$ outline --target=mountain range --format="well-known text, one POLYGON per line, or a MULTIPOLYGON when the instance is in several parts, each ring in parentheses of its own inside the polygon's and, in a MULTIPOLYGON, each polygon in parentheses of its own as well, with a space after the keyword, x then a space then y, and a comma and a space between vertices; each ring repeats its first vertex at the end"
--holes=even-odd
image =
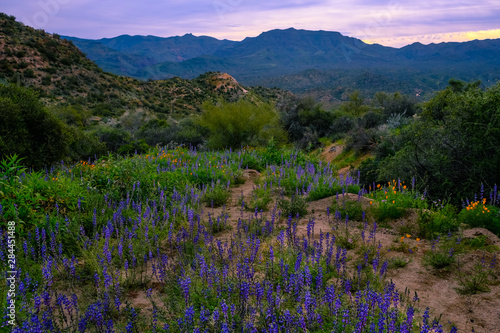
MULTIPOLYGON (((216 101, 220 99, 233 102, 243 96, 256 103, 274 101, 283 96, 291 95, 288 91, 258 87, 254 88, 243 86, 227 73, 208 72, 189 80, 177 77, 163 80, 141 81, 130 77, 114 75, 103 70, 90 60, 70 41, 66 40, 55 34, 49 34, 41 30, 37 30, 16 21, 15 17, 0 13, 0 83, 11 82, 34 89, 47 104, 52 106, 65 105, 76 105, 92 111, 93 115, 114 117, 128 110, 141 109, 148 112, 168 116, 181 117, 201 111, 200 106, 207 100, 216 101)), ((112 39, 110 46, 126 49, 135 46, 129 40, 112 39)), ((159 59, 171 59, 173 51, 154 52, 159 59)), ((137 64, 143 55, 128 55, 125 59, 135 59, 137 64)), ((193 56, 198 51, 194 49, 181 54, 186 57, 193 56)), ((111 48, 103 53, 119 56, 119 51, 110 52, 111 48)), ((210 49, 210 46, 199 43, 201 49, 210 49)), ((144 39, 140 38, 138 45, 144 45, 144 39)), ((158 39, 152 38, 155 46, 158 39)), ((218 41, 208 40, 216 45, 218 41)), ((179 48, 185 49, 186 43, 179 48)))
POLYGON ((367 44, 358 39, 342 35, 338 32, 289 29, 266 31, 256 37, 249 37, 239 42, 189 34, 174 37, 136 36, 123 35, 118 37, 92 40, 63 36, 71 41, 103 70, 143 80, 171 78, 177 76, 190 79, 208 71, 227 72, 242 84, 284 88, 299 94, 310 94, 325 102, 345 99, 350 91, 359 90, 368 95, 378 91, 398 91, 423 96, 445 87, 449 79, 453 78, 468 81, 481 80, 484 86, 493 85, 500 76, 500 39, 480 40, 458 43, 454 42, 425 45, 416 43, 400 48, 395 48, 374 44, 367 44))

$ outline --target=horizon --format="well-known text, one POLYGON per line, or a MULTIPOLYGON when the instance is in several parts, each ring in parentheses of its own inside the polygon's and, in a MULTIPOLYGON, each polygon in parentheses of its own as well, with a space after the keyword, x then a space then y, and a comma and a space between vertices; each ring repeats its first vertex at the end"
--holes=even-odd
MULTIPOLYGON (((237 42, 240 42, 247 38, 254 38, 264 33, 276 30, 280 30, 283 31, 292 29, 297 31, 324 32, 339 33, 343 36, 356 38, 356 37, 347 35, 337 31, 303 29, 292 27, 286 28, 277 28, 261 32, 255 36, 247 36, 242 39, 238 40, 223 38, 223 39, 212 36, 202 34, 198 35, 188 32, 178 35, 166 36, 162 36, 147 34, 149 35, 131 34, 122 34, 110 37, 90 38, 83 38, 78 36, 60 35, 66 37, 97 41, 104 39, 112 39, 124 36, 135 37, 144 37, 167 38, 183 37, 187 35, 192 35, 195 37, 208 37, 220 40, 225 40, 237 42)), ((476 36, 477 38, 461 40, 449 40, 431 41, 426 43, 416 39, 410 43, 399 46, 392 46, 383 44, 377 40, 365 40, 359 39, 366 44, 378 44, 387 47, 400 48, 417 43, 425 45, 456 42, 461 43, 477 40, 483 40, 500 39, 500 30, 499 28, 494 31, 499 34, 498 36, 489 37, 492 35, 490 31, 475 32, 475 34, 470 33, 466 36, 476 36)), ((56 32, 51 32, 51 34, 59 34, 56 32)))
POLYGON ((0 5, 0 11, 15 16, 17 20, 36 29, 43 29, 48 32, 85 39, 111 38, 122 35, 156 36, 166 38, 191 33, 197 36, 207 36, 235 41, 240 41, 247 37, 255 37, 263 32, 286 27, 315 31, 333 31, 371 43, 398 48, 417 42, 424 44, 447 42, 462 42, 477 39, 500 38, 500 4, 495 4, 488 0, 454 2, 450 0, 432 1, 420 1, 418 6, 407 0, 378 0, 374 1, 358 0, 351 3, 337 3, 332 0, 288 0, 278 3, 270 3, 262 1, 245 2, 241 0, 209 0, 170 1, 148 0, 143 3, 87 0, 42 0, 36 1, 21 0, 0 5))

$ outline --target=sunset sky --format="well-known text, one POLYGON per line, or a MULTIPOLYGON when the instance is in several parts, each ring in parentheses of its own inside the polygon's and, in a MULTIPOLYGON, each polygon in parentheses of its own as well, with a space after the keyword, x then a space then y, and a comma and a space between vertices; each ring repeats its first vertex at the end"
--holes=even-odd
POLYGON ((144 0, 140 1, 114 0, 11 0, 0 4, 0 11, 12 15, 25 24, 52 33, 92 39, 117 36, 122 34, 139 35, 153 35, 167 37, 192 33, 197 36, 205 35, 223 39, 238 40, 259 35, 263 31, 293 27, 298 29, 334 31, 372 43, 378 43, 388 46, 400 47, 417 41, 425 44, 446 41, 465 41, 475 39, 500 38, 500 0, 464 0, 460 1, 440 0, 402 1, 368 0, 341 1, 337 0, 288 0, 284 1, 254 0, 196 0, 144 0))

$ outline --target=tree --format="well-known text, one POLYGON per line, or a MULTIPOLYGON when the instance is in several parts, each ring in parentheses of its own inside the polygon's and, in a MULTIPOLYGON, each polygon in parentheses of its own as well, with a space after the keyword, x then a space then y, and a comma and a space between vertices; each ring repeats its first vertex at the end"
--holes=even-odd
POLYGON ((66 157, 69 149, 70 137, 66 126, 46 109, 32 90, 14 85, 0 85, 0 158, 15 154, 25 158, 25 163, 30 167, 40 168, 47 165, 57 162, 66 157))
POLYGON ((232 148, 238 148, 249 145, 252 146, 264 145, 272 138, 278 141, 285 141, 286 137, 285 133, 281 127, 278 115, 272 104, 266 103, 257 105, 243 99, 241 99, 236 102, 229 103, 221 100, 217 105, 210 102, 205 102, 202 107, 204 111, 200 118, 200 125, 208 130, 209 134, 208 141, 208 147, 213 149, 232 148))
POLYGON ((362 115, 371 109, 370 108, 369 106, 364 104, 364 100, 359 91, 354 91, 353 93, 349 95, 349 101, 345 102, 341 105, 341 109, 346 113, 357 117, 362 115))
POLYGON ((441 198, 451 197, 457 202, 467 197, 471 197, 478 190, 482 184, 487 188, 491 188, 500 182, 500 174, 498 170, 500 162, 500 83, 485 91, 481 90, 478 84, 460 84, 453 81, 449 87, 437 94, 434 98, 424 105, 422 117, 403 131, 402 138, 404 145, 395 155, 384 160, 380 167, 380 175, 382 179, 391 179, 395 177, 408 178, 415 176, 420 178, 431 194, 441 198))
POLYGON ((309 144, 316 145, 318 142, 318 138, 328 135, 334 116, 332 112, 323 110, 321 104, 316 102, 312 97, 307 97, 300 99, 297 97, 287 97, 282 99, 277 103, 282 123, 290 138, 293 142, 297 143, 299 147, 305 147, 309 144))

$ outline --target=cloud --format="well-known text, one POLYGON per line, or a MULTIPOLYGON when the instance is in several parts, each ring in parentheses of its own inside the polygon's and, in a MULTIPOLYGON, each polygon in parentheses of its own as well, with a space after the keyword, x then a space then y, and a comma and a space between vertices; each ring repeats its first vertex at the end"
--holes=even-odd
POLYGON ((500 38, 500 29, 491 29, 493 30, 470 31, 449 33, 437 34, 396 37, 362 40, 365 42, 371 44, 375 43, 395 47, 400 47, 417 42, 424 44, 447 42, 463 42, 477 39, 479 40, 500 38))
POLYGON ((208 35, 223 39, 241 40, 248 36, 255 36, 264 31, 293 27, 299 29, 339 31, 343 34, 368 40, 376 40, 390 43, 419 38, 444 38, 447 33, 483 31, 500 28, 500 4, 495 0, 463 0, 456 2, 449 0, 422 0, 418 2, 407 0, 356 0, 349 2, 337 0, 287 0, 283 1, 243 0, 144 0, 140 1, 122 0, 18 0, 10 3, 1 5, 0 10, 15 16, 26 24, 61 34, 87 38, 111 37, 122 34, 156 35, 163 36, 183 35, 188 32, 198 35, 208 35))

